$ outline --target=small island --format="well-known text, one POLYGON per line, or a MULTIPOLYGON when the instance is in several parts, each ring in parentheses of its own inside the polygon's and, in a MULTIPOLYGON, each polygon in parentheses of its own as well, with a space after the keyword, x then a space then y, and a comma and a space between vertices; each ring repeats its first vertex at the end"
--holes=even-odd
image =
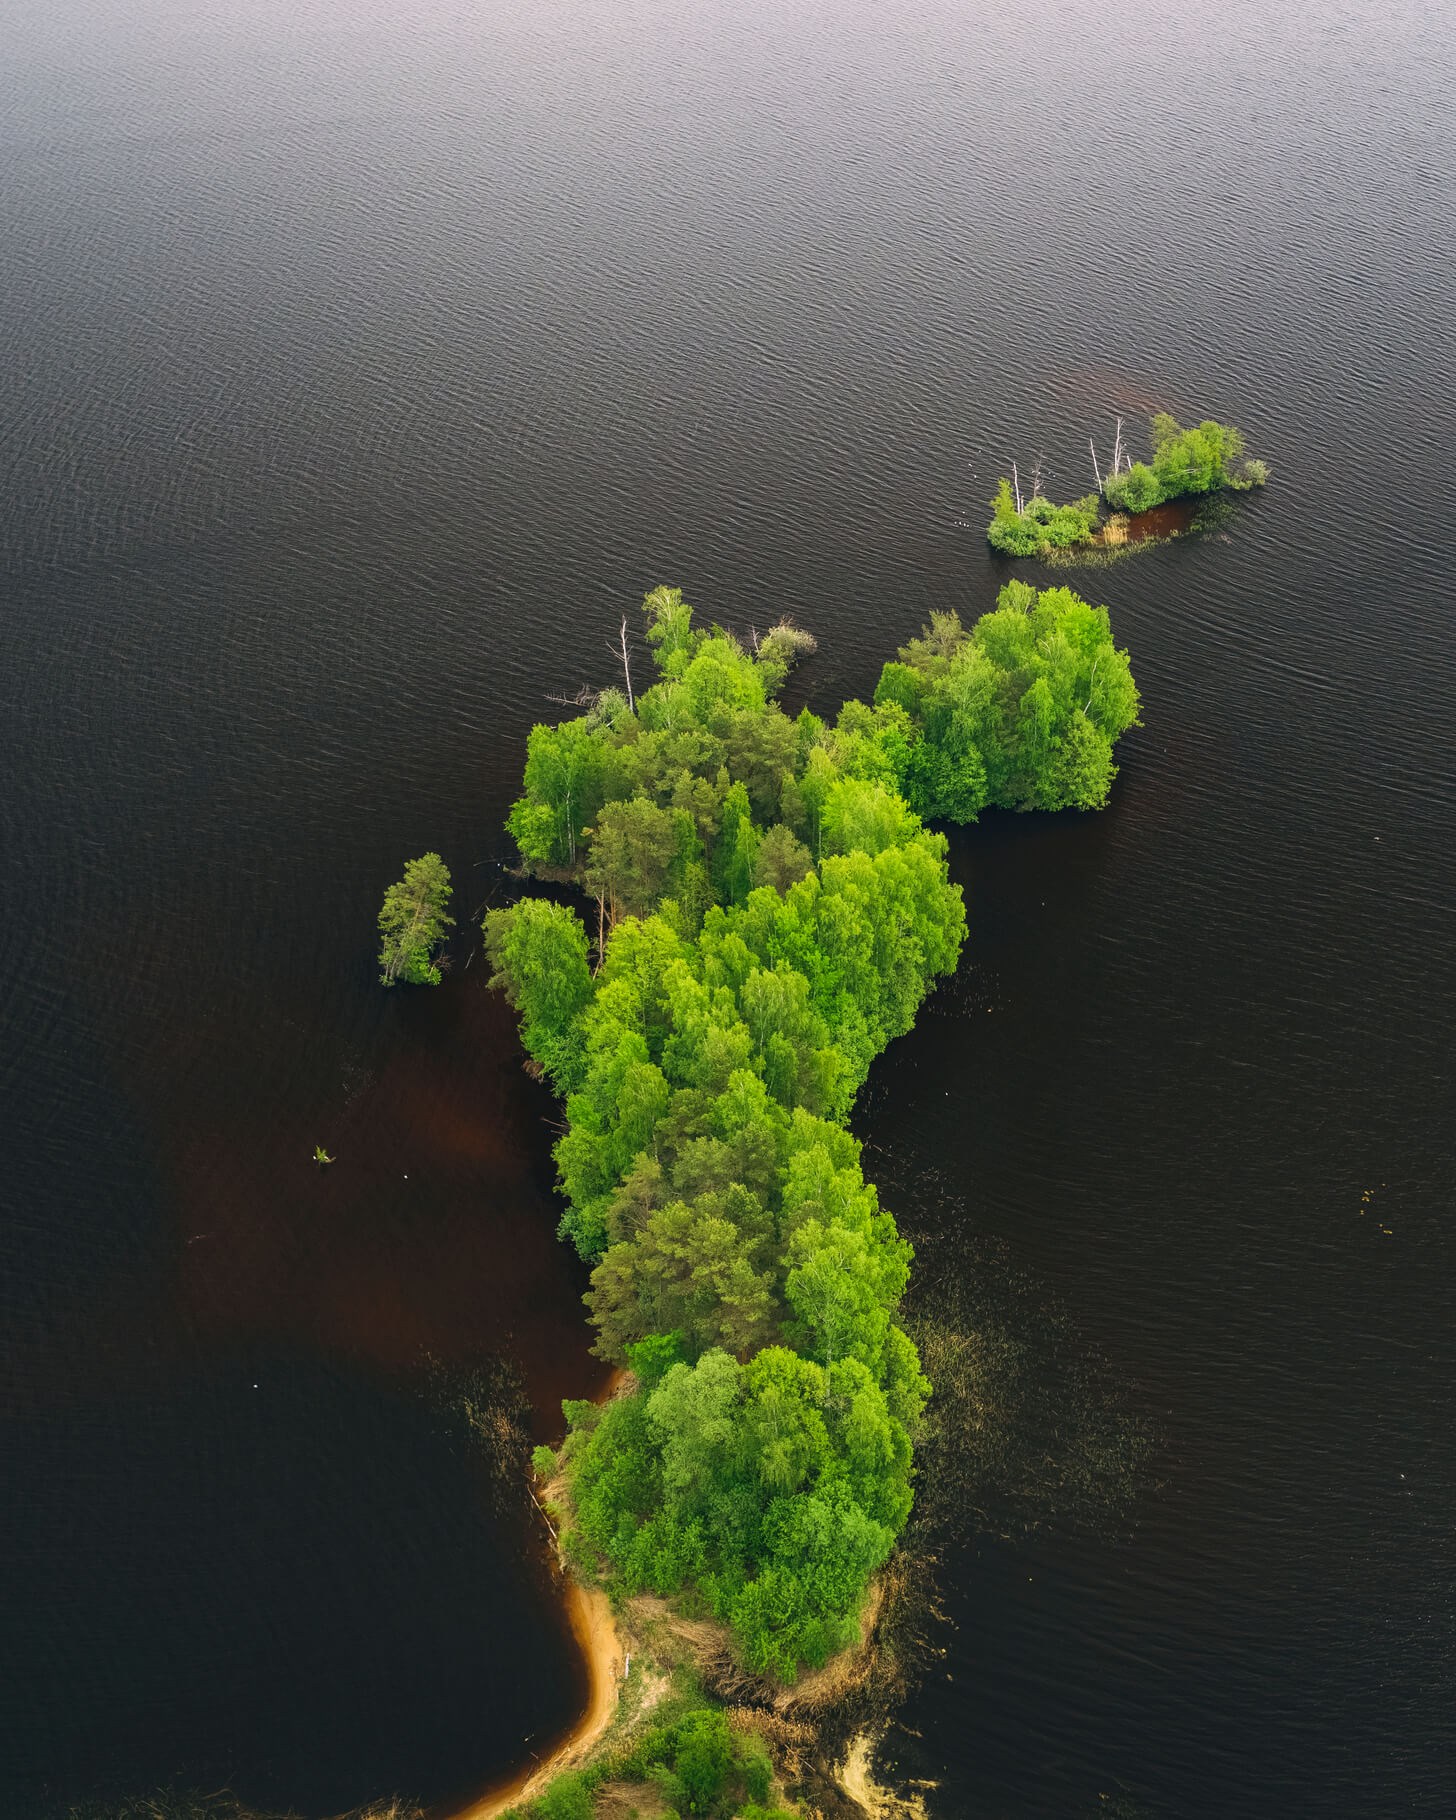
POLYGON ((1129 520, 1174 501, 1189 500, 1226 490, 1246 491, 1268 482, 1268 464, 1245 456, 1243 435, 1234 427, 1208 420, 1186 430, 1171 416, 1160 412, 1151 418, 1152 462, 1132 461, 1124 448, 1119 418, 1110 470, 1104 476, 1092 439, 1089 444, 1097 490, 1066 505, 1057 505, 1042 495, 1039 467, 1034 477, 1031 498, 1024 498, 1015 463, 1011 479, 1000 478, 986 535, 993 550, 1010 557, 1051 556, 1093 546, 1108 548, 1139 540, 1129 534, 1129 520), (1104 522, 1100 516, 1105 503, 1112 515, 1104 522))
MULTIPOLYGON (((961 891, 948 877, 946 838, 925 821, 972 822, 989 804, 1020 810, 1101 807, 1115 775, 1113 744, 1137 719, 1139 696, 1104 610, 1070 592, 1012 583, 970 629, 945 612, 886 664, 872 704, 850 700, 832 722, 776 702, 791 665, 814 641, 787 623, 747 640, 697 626, 679 591, 658 587, 643 602, 658 680, 635 695, 623 637, 623 686, 586 694, 583 716, 530 733, 523 793, 508 819, 526 870, 557 888, 485 916, 492 979, 517 1010, 530 1061, 564 1099, 567 1127, 555 1148, 568 1238, 593 1270, 586 1302, 616 1383, 604 1403, 567 1402, 565 1445, 535 1454, 540 1501, 569 1571, 616 1612, 635 1675, 610 1725, 559 1758, 558 1780, 533 1779, 522 1805, 534 1820, 590 1820, 603 1785, 651 1782, 675 1812, 768 1813, 805 1789, 804 1758, 785 1746, 785 1702, 864 1680, 876 1593, 913 1504, 914 1449, 931 1386, 898 1313, 914 1256, 865 1172, 848 1116, 875 1057, 910 1028, 927 993, 955 968, 967 931, 961 891), (595 930, 557 897, 568 884, 587 894, 595 930)), ((438 901, 414 890, 393 908, 390 932, 408 955, 438 901)), ((429 957, 393 977, 430 978, 429 957)))

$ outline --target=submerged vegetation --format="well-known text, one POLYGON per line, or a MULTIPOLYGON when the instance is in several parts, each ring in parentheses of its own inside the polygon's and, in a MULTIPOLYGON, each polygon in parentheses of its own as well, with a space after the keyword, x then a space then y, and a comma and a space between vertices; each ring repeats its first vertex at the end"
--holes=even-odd
POLYGON ((1131 461, 1124 449, 1119 418, 1110 473, 1103 475, 1089 439, 1098 491, 1068 505, 1056 506, 1041 494, 1040 469, 1035 476, 1031 500, 1024 500, 1014 463, 1012 480, 1000 479, 986 535, 993 549, 1008 556, 1042 556, 1098 542, 1100 504, 1103 500, 1114 513, 1138 514, 1172 501, 1229 489, 1244 491, 1266 483, 1270 471, 1263 461, 1245 457, 1243 436, 1235 427, 1208 420, 1186 430, 1165 412, 1151 418, 1152 462, 1131 461))
POLYGON ((556 1148, 568 1235, 594 1270, 588 1300, 600 1354, 633 1372, 627 1392, 602 1406, 570 1402, 561 1458, 538 1449, 539 1473, 565 1472, 564 1550, 619 1595, 650 1591, 728 1626, 742 1668, 787 1682, 855 1639, 859 1607, 911 1511, 912 1445, 930 1387, 897 1314, 912 1254, 861 1168, 861 1149, 844 1124, 875 1055, 909 1028, 928 990, 955 967, 966 929, 960 890, 947 877, 945 840, 922 817, 972 821, 985 805, 1098 807, 1110 788, 1112 741, 1137 719, 1137 691, 1100 610, 1062 588, 1041 593, 1013 582, 971 631, 942 614, 885 669, 873 706, 849 701, 832 724, 806 711, 791 720, 774 700, 806 637, 784 625, 750 649, 719 628, 700 630, 678 591, 659 587, 644 602, 659 679, 639 696, 604 691, 577 720, 531 732, 523 793, 509 820, 528 871, 591 893, 596 943, 574 910, 537 896, 485 918, 493 976, 520 1014, 526 1048, 565 1098, 568 1127, 556 1148))

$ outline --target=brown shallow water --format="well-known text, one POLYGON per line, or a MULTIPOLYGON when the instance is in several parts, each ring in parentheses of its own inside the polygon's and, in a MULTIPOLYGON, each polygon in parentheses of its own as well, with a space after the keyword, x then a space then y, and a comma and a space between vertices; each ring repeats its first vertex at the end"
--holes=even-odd
POLYGON ((1190 530, 1202 500, 1181 499, 1167 502, 1141 513, 1120 515, 1115 520, 1115 532, 1109 524, 1091 540, 1095 547, 1109 547, 1161 540, 1181 536, 1190 530))
POLYGON ((513 1015, 500 995, 486 990, 483 972, 467 972, 425 1002, 405 1008, 409 1033, 382 1066, 332 1105, 286 1113, 232 1104, 225 1118, 176 1117, 188 1088, 169 1078, 164 1119, 189 1133, 174 1162, 180 1237, 180 1318, 204 1344, 270 1335, 400 1372, 415 1369, 426 1354, 450 1368, 498 1351, 518 1366, 543 1438, 556 1434, 562 1397, 591 1395, 609 1369, 587 1355, 590 1339, 579 1296, 586 1278, 555 1238, 547 1145, 561 1113, 550 1093, 525 1074, 513 1015), (311 1159, 317 1142, 335 1159, 324 1169, 311 1159))

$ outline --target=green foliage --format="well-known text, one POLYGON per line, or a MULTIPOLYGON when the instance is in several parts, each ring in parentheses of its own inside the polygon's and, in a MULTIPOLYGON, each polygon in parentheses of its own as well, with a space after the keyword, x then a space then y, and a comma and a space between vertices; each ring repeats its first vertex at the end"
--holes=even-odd
MULTIPOLYGON (((1242 490, 1267 482, 1268 465, 1255 459, 1243 460, 1244 440, 1238 429, 1209 420, 1185 430, 1170 416, 1161 412, 1151 419, 1152 463, 1137 462, 1104 480, 1102 497, 1114 511, 1136 514, 1181 497, 1214 492, 1226 486, 1242 490)), ((1095 494, 1061 507, 1037 496, 1018 511, 1009 480, 1002 478, 992 502, 992 516, 986 534, 994 550, 1012 557, 1045 556, 1091 542, 1097 530, 1100 500, 1095 494)), ((901 703, 913 714, 913 703, 907 699, 901 703)))
POLYGON ((727 1781, 735 1765, 734 1739, 725 1714, 717 1709, 693 1714, 679 1727, 673 1771, 685 1800, 680 1805, 688 1814, 706 1813, 727 1781))
POLYGON ((431 956, 455 920, 446 913, 451 896, 450 873, 437 853, 429 853, 407 863, 403 879, 387 890, 377 923, 383 940, 380 955, 381 983, 389 987, 397 982, 439 984, 441 975, 431 956))
POLYGON ((579 1078, 584 1061, 579 1023, 593 990, 585 931, 576 913, 541 898, 526 898, 512 908, 489 912, 484 921, 485 948, 493 969, 490 985, 502 987, 522 1019, 522 1037, 529 1052, 549 1071, 563 1090, 569 1090, 579 1078))
MULTIPOLYGON (((486 918, 494 977, 521 1012, 524 1042, 566 1096, 567 1127, 554 1152, 568 1208, 561 1227, 593 1267, 587 1299, 601 1355, 635 1371, 636 1391, 604 1406, 569 1403, 563 1454, 576 1519, 562 1546, 619 1590, 686 1596, 730 1626, 744 1665, 787 1681, 852 1640, 866 1589, 911 1510, 912 1443, 929 1388, 897 1316, 912 1253, 862 1172, 860 1146, 843 1125, 874 1058, 910 1026, 927 991, 956 964, 966 929, 960 890, 948 881, 945 839, 924 827, 924 813, 970 820, 988 800, 1043 806, 1104 800, 1111 777, 1111 739, 1135 718, 1137 697, 1101 612, 1060 589, 1041 595, 1013 583, 972 633, 942 614, 886 668, 874 705, 847 702, 833 726, 806 712, 791 721, 772 699, 803 639, 781 626, 752 653, 720 630, 700 631, 676 590, 656 589, 644 603, 659 676, 637 701, 531 737, 526 794, 511 815, 525 858, 565 868, 597 896, 603 933, 594 976, 580 920, 536 898, 486 918)), ((684 1724, 638 1774, 655 1773, 678 1812, 704 1812, 727 1795, 766 1801, 770 1780, 706 1721, 684 1724)))
POLYGON ((1137 721, 1139 701, 1125 652, 1115 650, 1105 609, 1091 606, 1065 587, 1039 592, 1017 581, 1001 589, 996 611, 981 618, 968 635, 955 615, 937 615, 922 637, 901 650, 899 663, 886 665, 876 699, 913 704, 912 729, 917 737, 910 751, 905 788, 911 806, 927 817, 969 822, 988 803, 1019 809, 1099 808, 1104 804, 1117 769, 1111 757, 1115 740, 1137 721))
POLYGON ((535 1447, 532 1452, 532 1467, 537 1476, 543 1480, 548 1480, 554 1476, 558 1465, 557 1455, 552 1449, 543 1445, 535 1447))
POLYGON ((1145 463, 1136 462, 1117 476, 1109 476, 1104 489, 1104 497, 1115 510, 1131 513, 1146 511, 1164 502, 1168 496, 1154 470, 1145 463))
POLYGON ((1178 498, 1215 492, 1226 486, 1242 489, 1264 484, 1268 476, 1267 464, 1253 460, 1240 462, 1245 450, 1243 436, 1235 427, 1206 420, 1193 428, 1184 429, 1169 415, 1161 412, 1151 419, 1151 438, 1154 450, 1152 465, 1138 462, 1105 482, 1104 497, 1115 510, 1137 513, 1178 498))
POLYGON ((507 823, 528 867, 574 865, 587 828, 604 800, 608 777, 607 753, 593 718, 586 717, 554 727, 535 726, 528 740, 524 796, 514 805, 507 823))
POLYGON ((684 1341, 681 1333, 675 1331, 667 1334, 649 1334, 640 1341, 627 1343, 623 1348, 628 1365, 642 1386, 650 1392, 674 1365, 684 1362, 684 1341))
POLYGON ((592 1820, 592 1787, 588 1778, 579 1773, 566 1772, 554 1779, 546 1791, 531 1806, 532 1820, 592 1820))
MULTIPOLYGON (((672 1813, 682 1816, 716 1816, 720 1820, 745 1815, 766 1820, 798 1820, 792 1810, 763 1808, 772 1791, 772 1765, 766 1746, 756 1733, 735 1728, 721 1708, 706 1703, 699 1695, 671 1695, 654 1712, 652 1721, 634 1734, 629 1745, 599 1758, 586 1769, 562 1773, 524 1812, 528 1820, 583 1820, 591 1814, 594 1794, 606 1783, 655 1783, 672 1813)), ((511 1810, 504 1820, 522 1820, 522 1810, 511 1810)))
POLYGON ((993 515, 987 533, 990 544, 1000 553, 1015 556, 1032 556, 1050 548, 1066 548, 1089 541, 1097 526, 1099 502, 1095 494, 1061 507, 1037 495, 1018 512, 1009 481, 1002 477, 992 504, 993 515))

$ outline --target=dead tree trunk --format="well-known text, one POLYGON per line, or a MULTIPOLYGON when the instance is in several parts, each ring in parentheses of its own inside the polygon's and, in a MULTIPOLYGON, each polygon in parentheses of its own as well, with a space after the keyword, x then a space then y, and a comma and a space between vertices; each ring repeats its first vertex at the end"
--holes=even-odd
POLYGON ((624 614, 621 622, 620 635, 621 654, 629 703, 629 710, 635 714, 635 705, 630 674, 630 662, 626 636, 627 628, 627 619, 624 614))
POLYGON ((1091 452, 1098 494, 1102 494, 1104 490, 1099 468, 1093 439, 1089 435, 1089 448, 1091 452))
POLYGON ((1012 464, 1013 472, 1013 483, 1015 494, 1017 511, 1020 515, 1024 510, 1016 462, 1013 460, 1012 464))

